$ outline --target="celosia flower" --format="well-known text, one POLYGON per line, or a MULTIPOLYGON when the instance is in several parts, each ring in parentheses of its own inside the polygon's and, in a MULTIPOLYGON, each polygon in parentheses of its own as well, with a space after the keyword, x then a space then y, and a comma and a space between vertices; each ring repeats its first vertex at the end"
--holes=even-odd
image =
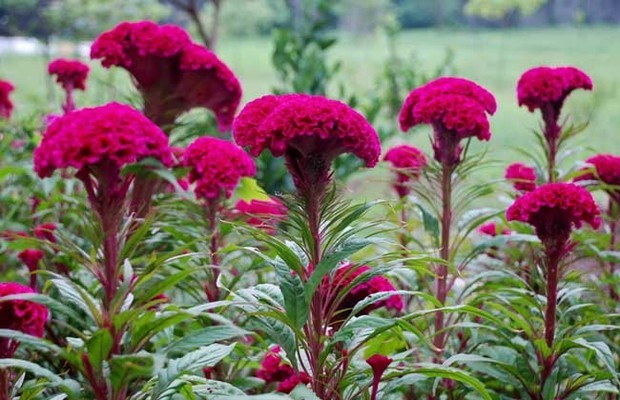
POLYGON ((597 229, 600 223, 600 211, 591 194, 585 188, 569 183, 550 183, 540 186, 531 192, 525 194, 517 199, 507 210, 507 219, 525 222, 535 227, 536 233, 545 246, 555 246, 562 245, 567 242, 573 227, 579 228, 584 222, 597 229))
POLYGON ((184 165, 191 168, 188 176, 189 182, 196 184, 194 191, 197 197, 209 200, 215 200, 224 197, 229 198, 236 187, 241 177, 252 176, 257 172, 254 162, 245 151, 233 143, 213 137, 200 137, 188 146, 183 157, 184 165))
MULTIPOLYGON (((9 329, 19 331, 31 335, 39 337, 43 337, 44 333, 44 327, 49 315, 48 310, 45 306, 28 300, 10 300, 0 302, 0 329, 9 329)), ((34 290, 17 283, 7 282, 9 283, 0 283, 0 298, 7 296, 22 294, 34 293, 34 290)), ((11 339, 4 338, 0 338, 0 358, 11 358, 19 345, 19 343, 11 339)))
POLYGON ((575 178, 576 181, 583 180, 589 180, 598 181, 606 185, 613 186, 606 189, 607 193, 618 203, 620 203, 620 156, 609 154, 599 154, 586 160, 586 162, 592 166, 593 171, 581 175, 575 178))
POLYGON ((342 153, 352 153, 364 161, 367 167, 372 167, 377 163, 381 150, 377 133, 363 116, 344 103, 319 96, 300 94, 268 95, 255 100, 246 105, 234 122, 233 130, 235 141, 242 146, 248 146, 251 154, 256 157, 268 148, 275 157, 284 156, 297 188, 310 191, 312 187, 324 187, 330 179, 329 172, 333 160, 342 153))
POLYGON ((236 210, 247 217, 246 222, 253 226, 261 228, 273 233, 275 225, 286 217, 288 211, 287 207, 275 198, 271 198, 268 200, 262 200, 252 199, 249 203, 244 200, 239 200, 235 206, 236 210))
POLYGON ((371 396, 371 400, 375 400, 378 391, 378 387, 382 377, 385 371, 393 360, 390 358, 380 354, 375 354, 366 360, 366 362, 371 368, 373 372, 372 391, 371 396))
POLYGON ((558 138, 561 130, 558 123, 562 106, 567 96, 573 91, 577 89, 592 90, 593 86, 591 78, 582 71, 574 67, 536 67, 525 72, 518 81, 517 88, 518 102, 520 106, 524 105, 532 112, 540 108, 546 126, 545 134, 548 139, 554 140, 558 138))
POLYGON ((54 235, 56 229, 56 225, 52 223, 44 223, 35 227, 33 231, 35 237, 42 240, 46 240, 50 242, 55 243, 56 239, 54 235))
MULTIPOLYGON (((375 293, 396 291, 396 288, 391 284, 389 280, 382 276, 376 276, 367 280, 363 280, 350 289, 344 296, 340 297, 344 290, 363 274, 371 270, 370 266, 356 266, 350 263, 345 263, 338 267, 332 276, 328 275, 323 278, 321 285, 321 290, 326 296, 329 302, 335 307, 334 312, 334 319, 329 323, 338 328, 342 323, 350 314, 353 308, 361 301, 367 297, 375 293)), ((384 307, 396 311, 401 311, 404 306, 402 297, 396 294, 387 298, 374 303, 361 310, 359 314, 366 314, 374 310, 384 307)))
POLYGON ((498 223, 493 222, 489 222, 482 225, 478 228, 478 232, 482 234, 494 237, 498 235, 508 235, 512 232, 505 227, 500 227, 498 223))
POLYGON ((280 346, 272 346, 263 359, 261 363, 261 367, 257 370, 256 375, 258 378, 262 379, 267 383, 271 383, 280 382, 277 388, 278 392, 289 393, 299 384, 306 384, 311 381, 310 377, 304 372, 296 373, 291 366, 283 360, 279 354, 281 350, 280 346))
POLYGON ((408 96, 400 112, 399 119, 401 129, 405 131, 418 124, 431 124, 434 129, 434 137, 433 146, 435 159, 440 162, 452 166, 460 162, 460 156, 462 149, 459 143, 463 138, 476 137, 481 140, 490 140, 491 134, 487 114, 493 115, 496 110, 496 104, 494 96, 485 89, 473 82, 462 78, 444 77, 439 78, 413 90, 408 96))
POLYGON ((391 163, 397 173, 397 179, 393 186, 399 197, 405 197, 411 192, 408 183, 415 181, 419 178, 421 171, 427 164, 427 159, 423 152, 414 146, 406 145, 392 147, 385 155, 384 160, 391 163))
POLYGON ((148 157, 156 158, 165 165, 170 165, 172 160, 167 138, 159 128, 137 111, 128 106, 115 103, 111 103, 103 106, 81 109, 57 119, 48 127, 39 146, 34 150, 34 166, 37 173, 41 178, 50 176, 54 170, 72 167, 79 170, 86 169, 91 173, 107 174, 112 169, 119 170, 126 165, 137 162, 148 157))
POLYGON ((536 187, 536 183, 537 177, 535 169, 526 165, 522 163, 513 163, 508 166, 506 170, 504 175, 505 179, 513 182, 513 186, 517 191, 524 192, 529 192, 533 191, 536 187))
POLYGON ((8 81, 0 80, 0 117, 7 119, 11 116, 13 109, 13 104, 9 97, 10 93, 14 90, 14 86, 8 81))
POLYGON ((67 92, 75 89, 82 90, 86 90, 86 81, 89 71, 89 66, 77 60, 57 59, 48 64, 48 74, 56 76, 56 80, 67 92))
POLYGON ((18 254, 18 258, 24 263, 31 272, 38 269, 38 265, 41 260, 44 256, 44 252, 40 250, 36 249, 25 249, 18 254))
POLYGON ((210 51, 204 47, 191 42, 189 35, 182 28, 172 25, 159 25, 150 21, 123 22, 111 30, 103 33, 96 39, 91 48, 91 59, 101 59, 103 67, 119 66, 131 73, 144 99, 145 114, 162 127, 173 123, 177 116, 193 107, 206 107, 215 113, 220 129, 225 130, 229 129, 241 97, 241 87, 233 72, 210 51))

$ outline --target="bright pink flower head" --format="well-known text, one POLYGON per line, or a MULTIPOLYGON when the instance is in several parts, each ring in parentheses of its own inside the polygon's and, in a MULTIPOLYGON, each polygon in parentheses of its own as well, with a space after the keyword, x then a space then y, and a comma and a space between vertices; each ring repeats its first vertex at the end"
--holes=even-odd
POLYGON ((511 233, 512 232, 508 229, 504 227, 499 228, 501 227, 499 225, 494 222, 489 222, 482 225, 478 228, 478 232, 482 234, 494 237, 498 235, 507 235, 511 233))
POLYGON ((25 249, 18 254, 18 258, 26 265, 29 271, 34 271, 38 269, 38 265, 44 256, 44 252, 40 250, 36 249, 25 249))
POLYGON ((344 103, 319 96, 300 94, 268 95, 255 100, 246 105, 234 122, 233 129, 235 141, 242 146, 248 146, 251 154, 257 156, 267 149, 276 157, 284 155, 287 160, 288 166, 297 187, 305 187, 323 185, 328 181, 331 163, 339 154, 352 153, 365 162, 366 166, 373 167, 377 163, 381 151, 378 135, 364 117, 344 103))
POLYGON ((0 80, 0 117, 6 119, 10 118, 13 110, 13 104, 9 97, 10 93, 14 90, 14 86, 8 81, 0 80))
POLYGON ((487 114, 491 115, 495 113, 497 107, 494 96, 484 88, 471 81, 461 78, 441 77, 413 90, 406 99, 400 112, 399 119, 401 130, 406 131, 417 124, 431 124, 434 129, 434 144, 435 157, 438 161, 456 165, 460 160, 460 140, 471 137, 476 137, 481 140, 489 140, 491 136, 490 127, 487 114))
POLYGON ((537 177, 535 169, 526 165, 522 163, 513 163, 508 166, 505 172, 505 179, 513 182, 513 185, 516 190, 522 192, 529 192, 533 191, 536 187, 536 183, 537 177))
POLYGON ((262 379, 267 383, 279 382, 277 389, 279 392, 290 393, 297 385, 310 383, 311 379, 306 373, 302 372, 298 374, 294 371, 292 367, 283 360, 279 354, 282 349, 278 346, 272 346, 265 356, 261 363, 261 367, 257 370, 256 375, 258 378, 262 379))
MULTIPOLYGON (((24 300, 12 300, 0 302, 0 329, 9 329, 19 331, 33 336, 44 337, 44 327, 49 315, 47 307, 32 301, 24 300)), ((0 283, 0 297, 22 294, 34 293, 34 290, 20 284, 11 282, 0 283)), ((8 355, 0 354, 0 358, 8 355)))
POLYGON ((418 179, 422 170, 427 164, 427 159, 423 152, 414 146, 406 145, 392 147, 385 155, 384 160, 390 162, 397 172, 397 180, 393 185, 399 196, 404 197, 410 193, 410 189, 407 184, 418 179))
POLYGON ((592 90, 593 86, 591 78, 582 71, 574 67, 537 67, 529 70, 524 73, 519 80, 517 86, 518 102, 520 106, 524 105, 532 112, 537 109, 542 109, 551 104, 559 106, 560 108, 565 99, 572 91, 577 89, 592 90))
POLYGON ((620 157, 612 154, 598 154, 586 160, 586 163, 591 164, 594 168, 593 173, 584 174, 579 177, 579 180, 597 180, 608 185, 616 186, 620 186, 620 157))
POLYGON ((51 75, 56 75, 56 80, 65 90, 69 91, 74 89, 85 90, 86 88, 86 81, 89 71, 89 66, 82 62, 77 60, 57 59, 48 64, 48 73, 51 75))
MULTIPOLYGON (((375 276, 354 286, 338 303, 335 318, 331 323, 338 327, 350 314, 355 305, 367 297, 375 293, 396 291, 396 289, 384 276, 375 276)), ((333 294, 328 298, 334 298, 338 295, 355 280, 361 275, 371 270, 370 266, 365 266, 357 267, 350 263, 345 263, 336 270, 332 277, 328 275, 323 278, 322 285, 324 292, 333 294)), ((374 303, 362 310, 360 314, 366 314, 373 310, 384 307, 396 311, 401 311, 404 306, 402 297, 396 294, 385 299, 374 303)))
POLYGON ((197 197, 215 201, 223 196, 229 198, 242 177, 255 175, 256 167, 250 156, 242 149, 233 143, 213 137, 200 137, 188 146, 183 157, 184 165, 191 168, 188 177, 190 183, 196 183, 195 192, 197 197))
POLYGON ((254 199, 249 202, 240 199, 235 206, 236 210, 243 215, 247 216, 247 224, 267 230, 269 232, 274 232, 274 226, 280 221, 284 220, 288 212, 287 207, 278 200, 274 198, 270 198, 269 200, 258 200, 254 199))
POLYGON ((138 111, 128 106, 115 103, 111 103, 106 105, 75 111, 55 120, 47 129, 39 146, 34 150, 34 169, 40 177, 49 177, 55 169, 61 169, 71 167, 80 170, 84 168, 95 169, 101 166, 112 166, 119 169, 128 164, 134 163, 148 157, 157 159, 167 166, 171 165, 172 158, 167 138, 161 130, 138 111))
POLYGON ((306 373, 302 371, 298 374, 294 374, 290 376, 286 379, 279 383, 278 388, 277 386, 277 391, 283 393, 289 393, 294 390, 299 384, 306 385, 312 382, 311 377, 306 373))
POLYGON ((56 229, 56 225, 52 223, 44 223, 35 227, 33 231, 35 237, 42 240, 46 240, 50 242, 55 243, 56 239, 54 235, 56 229))
POLYGON ((182 28, 172 25, 159 25, 150 21, 123 22, 111 30, 103 33, 94 42, 91 49, 91 59, 102 59, 103 67, 118 66, 129 71, 135 79, 136 83, 144 98, 146 115, 161 126, 171 124, 178 115, 194 107, 204 107, 210 109, 215 113, 220 129, 225 130, 229 129, 242 94, 240 83, 230 69, 209 50, 192 42, 188 34, 182 28))
POLYGON ((559 242, 563 243, 568 240, 573 226, 579 229, 584 221, 596 229, 600 224, 600 210, 590 193, 584 188, 571 183, 548 183, 540 186, 533 191, 525 194, 517 199, 507 210, 507 219, 525 222, 535 227, 536 233, 543 243, 559 242))

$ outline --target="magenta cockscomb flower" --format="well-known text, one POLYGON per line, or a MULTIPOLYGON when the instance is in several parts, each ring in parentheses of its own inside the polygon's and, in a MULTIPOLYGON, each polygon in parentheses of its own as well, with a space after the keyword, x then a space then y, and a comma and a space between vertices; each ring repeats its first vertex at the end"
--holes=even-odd
POLYGON ((507 235, 511 233, 509 229, 498 224, 494 222, 489 222, 482 225, 478 228, 478 232, 484 235, 490 236, 494 237, 500 235, 507 235))
POLYGON ((597 181, 607 186, 605 189, 609 195, 616 203, 620 204, 620 156, 609 154, 598 154, 586 160, 586 164, 590 164, 590 172, 587 172, 575 178, 576 181, 584 180, 597 181))
POLYGON ((57 228, 55 224, 51 223, 44 223, 37 226, 33 229, 33 233, 35 237, 41 240, 46 240, 55 244, 56 240, 54 233, 57 228))
POLYGON ((56 80, 62 87, 66 94, 65 102, 63 105, 63 112, 68 113, 75 109, 75 104, 73 98, 73 90, 86 90, 86 81, 89 71, 89 66, 77 60, 57 59, 48 64, 48 73, 53 76, 56 76, 56 80))
POLYGON ((290 393, 298 384, 309 384, 312 378, 304 372, 296 373, 290 364, 284 361, 280 355, 281 350, 280 346, 272 346, 266 354, 261 363, 261 367, 256 371, 256 376, 268 383, 278 383, 277 390, 283 393, 290 393))
MULTIPOLYGON (((325 298, 329 300, 331 310, 334 314, 330 323, 337 329, 351 313, 353 309, 360 301, 373 294, 381 292, 391 292, 397 290, 388 279, 382 276, 375 276, 365 280, 363 279, 359 281, 342 296, 340 295, 358 278, 372 269, 368 266, 356 266, 350 263, 344 263, 334 272, 333 276, 328 275, 323 278, 320 289, 325 298)), ((404 307, 403 299, 400 295, 396 294, 385 299, 375 302, 361 310, 359 314, 367 314, 372 311, 380 308, 384 308, 396 311, 401 311, 404 307)))
POLYGON ((497 108, 494 96, 484 88, 471 81, 462 78, 445 77, 439 78, 413 90, 406 99, 400 112, 399 119, 401 129, 405 131, 418 124, 429 124, 433 126, 434 132, 433 146, 435 160, 448 165, 455 165, 459 162, 462 149, 460 142, 464 138, 475 137, 481 140, 489 140, 491 136, 488 115, 494 114, 497 108))
POLYGON ((86 81, 89 71, 89 66, 86 64, 78 60, 57 59, 48 64, 48 73, 51 75, 56 76, 56 82, 60 84, 66 91, 75 90, 86 90, 86 81))
POLYGON ((192 42, 188 34, 182 28, 172 25, 159 25, 151 21, 123 22, 111 30, 103 33, 96 39, 91 48, 91 59, 101 59, 104 67, 118 66, 127 70, 133 77, 144 99, 144 113, 160 126, 168 128, 180 114, 192 108, 199 107, 208 108, 214 112, 221 130, 228 130, 240 101, 242 93, 240 83, 232 71, 213 53, 204 47, 192 42))
POLYGON ((0 80, 0 117, 2 118, 9 119, 12 113, 14 106, 10 98, 10 93, 14 90, 14 86, 9 82, 4 80, 0 80))
POLYGON ((44 258, 44 252, 38 249, 25 249, 18 253, 19 260, 23 262, 26 267, 27 267, 30 274, 30 286, 34 291, 37 285, 36 282, 36 275, 33 273, 38 270, 40 261, 44 258))
POLYGON ((383 375, 393 360, 390 358, 380 354, 375 354, 367 359, 366 358, 366 363, 371 367, 373 374, 371 400, 375 400, 377 395, 378 391, 379 384, 383 375))
POLYGON ((514 163, 509 165, 506 169, 504 177, 513 183, 513 187, 520 192, 532 192, 536 187, 537 176, 535 168, 526 165, 522 163, 514 163))
MULTIPOLYGON (((8 329, 22 332, 37 337, 43 337, 45 332, 44 328, 49 316, 49 312, 46 306, 27 300, 9 300, 7 301, 0 301, 0 329, 8 329)), ((17 283, 9 282, 4 282, 0 284, 0 298, 14 295, 36 293, 32 289, 17 283)), ((20 343, 12 339, 4 338, 0 338, 0 359, 5 358, 12 358, 20 343)))
POLYGON ((397 174, 396 180, 393 184, 393 188, 401 198, 406 196, 411 192, 410 184, 418 180, 422 170, 427 164, 427 159, 423 152, 414 146, 406 145, 400 145, 391 148, 385 155, 384 160, 390 162, 397 174))
POLYGON ((526 106, 531 113, 538 109, 540 110, 547 126, 546 136, 555 138, 559 137, 560 129, 558 122, 561 109, 565 100, 570 93, 577 89, 592 90, 593 86, 591 78, 582 71, 574 67, 537 67, 529 70, 524 73, 519 80, 517 86, 517 92, 518 102, 520 106, 526 106))
POLYGON ((584 188, 571 183, 551 183, 540 186, 531 192, 525 194, 517 199, 507 210, 507 220, 521 221, 534 226, 537 235, 545 245, 554 245, 567 242, 573 227, 579 228, 584 222, 597 229, 600 224, 600 210, 590 193, 584 188))
POLYGON ((235 206, 236 211, 245 217, 246 222, 251 225, 265 230, 270 233, 275 233, 275 226, 281 221, 285 220, 288 213, 287 207, 278 200, 274 198, 270 198, 267 200, 261 200, 253 199, 248 202, 244 200, 239 200, 235 206))
POLYGON ((239 145, 249 147, 250 154, 257 156, 267 149, 276 157, 285 156, 296 186, 306 191, 312 186, 324 187, 330 178, 331 163, 340 154, 351 153, 364 161, 367 167, 373 167, 377 163, 381 151, 378 135, 364 117, 344 103, 320 96, 300 94, 266 95, 247 104, 234 122, 233 130, 235 140, 239 145))
POLYGON ((111 169, 118 171, 127 164, 131 164, 148 157, 154 158, 169 166, 173 162, 167 138, 160 129, 136 110, 128 106, 117 103, 111 103, 103 106, 78 110, 55 120, 47 129, 39 146, 35 149, 34 156, 35 171, 42 178, 51 176, 54 170, 72 167, 78 170, 85 170, 89 173, 97 175, 107 175, 111 169))
POLYGON ((222 198, 229 198, 242 177, 247 177, 255 175, 256 169, 254 162, 248 154, 238 146, 228 141, 212 137, 200 137, 188 146, 183 156, 183 164, 191 168, 188 177, 190 183, 194 183, 196 196, 208 200, 216 200, 222 198))

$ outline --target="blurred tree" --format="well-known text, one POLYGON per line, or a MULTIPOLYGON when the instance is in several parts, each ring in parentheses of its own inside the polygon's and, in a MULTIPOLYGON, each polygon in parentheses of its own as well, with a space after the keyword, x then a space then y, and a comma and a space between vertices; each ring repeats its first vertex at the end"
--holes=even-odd
POLYGON ((520 16, 533 14, 537 11, 545 4, 547 0, 469 0, 465 7, 465 10, 467 14, 489 20, 502 21, 504 26, 515 26, 520 16))
POLYGON ((162 0, 164 3, 185 14, 195 27, 198 34, 202 42, 210 49, 215 50, 219 36, 221 15, 222 6, 225 0, 162 0), (206 23, 202 16, 210 14, 210 22, 206 23), (205 9, 208 5, 208 11, 205 9))
POLYGON ((398 21, 403 28, 418 28, 447 25, 459 22, 463 7, 462 0, 418 0, 414 1, 408 0, 392 0, 395 13, 398 17, 398 21))
POLYGON ((286 14, 286 5, 280 0, 227 0, 222 8, 222 21, 225 21, 221 28, 222 35, 244 36, 269 34, 275 26, 281 26, 284 22, 286 14))
POLYGON ((375 31, 380 25, 386 13, 391 7, 391 0, 343 0, 339 9, 340 21, 339 26, 347 31, 357 33, 367 33, 375 31))
POLYGON ((52 19, 50 19, 47 13, 52 0, 0 0, 0 36, 24 36, 35 37, 47 43, 55 30, 52 19))

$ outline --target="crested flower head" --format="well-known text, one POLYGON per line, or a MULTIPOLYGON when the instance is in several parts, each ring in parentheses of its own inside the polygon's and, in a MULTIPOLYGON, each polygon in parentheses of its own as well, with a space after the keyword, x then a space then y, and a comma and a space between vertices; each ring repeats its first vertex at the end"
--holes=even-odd
POLYGON ((490 127, 487 116, 495 113, 497 107, 494 96, 484 88, 471 81, 461 78, 441 77, 413 90, 406 99, 400 112, 399 119, 401 130, 406 131, 417 124, 431 124, 434 129, 434 139, 433 146, 436 160, 453 165, 460 161, 461 146, 459 144, 460 140, 471 137, 476 137, 481 140, 489 140, 491 136, 490 127))
POLYGON ((297 187, 319 185, 328 181, 331 162, 340 154, 351 153, 363 160, 368 168, 376 165, 381 151, 378 135, 364 117, 344 103, 320 96, 301 94, 290 94, 286 95, 266 95, 247 104, 236 119, 233 128, 235 141, 242 146, 247 146, 252 156, 257 156, 267 149, 276 157, 284 155, 287 160, 288 166, 297 187))
POLYGON ((519 80, 517 86, 518 102, 520 106, 526 106, 532 112, 537 109, 542 109, 550 104, 555 104, 560 107, 568 95, 573 91, 577 89, 592 90, 593 86, 591 78, 582 71, 574 67, 539 67, 533 68, 525 72, 519 80))
MULTIPOLYGON (((367 279, 360 278, 360 276, 372 270, 369 266, 356 266, 350 263, 345 263, 338 267, 332 276, 327 275, 323 279, 322 284, 322 289, 327 295, 331 302, 336 301, 336 297, 340 295, 346 288, 359 278, 360 279, 344 296, 337 300, 334 318, 330 323, 337 327, 350 315, 353 308, 361 301, 367 297, 375 293, 396 291, 396 289, 388 279, 382 276, 377 276, 367 279)), ((402 296, 395 294, 385 299, 377 301, 360 311, 361 314, 366 314, 374 310, 384 307, 396 311, 401 311, 404 306, 402 296)))
MULTIPOLYGON (((8 301, 0 301, 0 329, 9 329, 19 331, 33 336, 40 337, 44 336, 44 328, 49 316, 48 308, 43 305, 27 300, 10 300, 8 301)), ((34 290, 20 284, 11 282, 0 283, 0 298, 14 295, 35 293, 34 290)), ((0 358, 10 358, 15 352, 19 344, 12 340, 0 339, 0 358)))
POLYGON ((229 198, 242 177, 255 175, 256 167, 250 156, 242 149, 233 143, 213 137, 200 137, 188 146, 182 158, 184 165, 191 168, 188 176, 189 182, 196 184, 195 191, 197 197, 209 200, 215 200, 224 197, 229 198))
POLYGON ((220 129, 228 131, 241 98, 241 86, 234 74, 216 55, 203 46, 193 43, 187 33, 182 28, 172 25, 159 25, 150 21, 123 22, 111 30, 103 33, 96 39, 91 48, 91 59, 101 59, 104 67, 118 66, 127 70, 133 77, 144 99, 146 115, 161 126, 171 124, 178 115, 194 107, 204 107, 210 109, 215 113, 220 129))
POLYGON ((9 97, 10 93, 14 90, 14 86, 8 81, 0 80, 0 117, 6 119, 10 118, 13 110, 13 104, 9 97))
POLYGON ((400 198, 409 194, 410 190, 407 184, 418 179, 422 170, 427 164, 427 159, 423 152, 414 146, 406 145, 392 147, 385 155, 384 160, 390 162, 392 166, 397 172, 397 180, 393 185, 400 198))
POLYGON ((373 372, 373 377, 376 379, 380 379, 383 374, 393 360, 390 358, 380 354, 374 354, 365 361, 371 368, 373 372))
POLYGON ((267 383, 278 383, 277 391, 284 393, 290 393, 298 384, 308 384, 311 380, 309 376, 304 372, 296 373, 294 370, 280 355, 281 348, 278 346, 272 346, 265 356, 261 363, 261 367, 257 370, 256 375, 258 378, 262 379, 267 383))
POLYGON ((596 229, 600 223, 600 210, 590 193, 584 188, 571 183, 548 183, 540 186, 533 191, 525 194, 517 199, 507 210, 507 219, 524 222, 534 226, 536 233, 544 244, 565 243, 568 239, 573 227, 579 228, 584 222, 596 229))
POLYGON ((267 230, 269 232, 274 232, 274 228, 277 223, 285 219, 288 212, 287 207, 275 198, 270 198, 267 200, 261 200, 253 199, 249 202, 240 199, 235 206, 236 210, 241 214, 247 216, 247 223, 253 226, 267 230))
POLYGON ((57 59, 48 64, 48 74, 56 76, 56 80, 65 90, 69 91, 74 89, 85 90, 86 88, 86 81, 89 71, 89 66, 77 60, 57 59))
POLYGON ((48 241, 54 243, 56 242, 56 237, 55 239, 54 233, 56 229, 56 225, 52 223, 44 223, 37 226, 33 229, 34 236, 39 239, 48 241))
POLYGON ((612 154, 598 154, 586 160, 586 163, 591 165, 593 167, 593 171, 579 176, 578 180, 597 180, 605 184, 613 186, 620 186, 620 157, 612 154))
POLYGON ((29 271, 34 271, 38 269, 38 265, 44 256, 44 252, 40 250, 36 249, 25 249, 18 254, 18 258, 26 265, 29 271))
POLYGON ((113 167, 120 170, 125 165, 137 162, 148 157, 156 158, 165 165, 170 165, 172 161, 168 140, 161 130, 139 112, 131 107, 115 103, 102 106, 77 110, 57 119, 48 127, 39 146, 34 150, 34 169, 40 177, 49 177, 55 169, 62 169, 70 167, 80 170, 88 168, 94 171, 103 166, 104 168, 113 167))
POLYGON ((513 163, 507 167, 505 174, 505 178, 513 183, 514 188, 518 191, 523 192, 529 192, 533 191, 536 187, 536 183, 537 177, 535 169, 526 165, 522 163, 513 163))
POLYGON ((498 235, 507 235, 511 233, 511 231, 505 227, 500 227, 500 225, 494 222, 489 222, 482 225, 478 228, 478 232, 484 235, 490 236, 494 237, 498 235))

